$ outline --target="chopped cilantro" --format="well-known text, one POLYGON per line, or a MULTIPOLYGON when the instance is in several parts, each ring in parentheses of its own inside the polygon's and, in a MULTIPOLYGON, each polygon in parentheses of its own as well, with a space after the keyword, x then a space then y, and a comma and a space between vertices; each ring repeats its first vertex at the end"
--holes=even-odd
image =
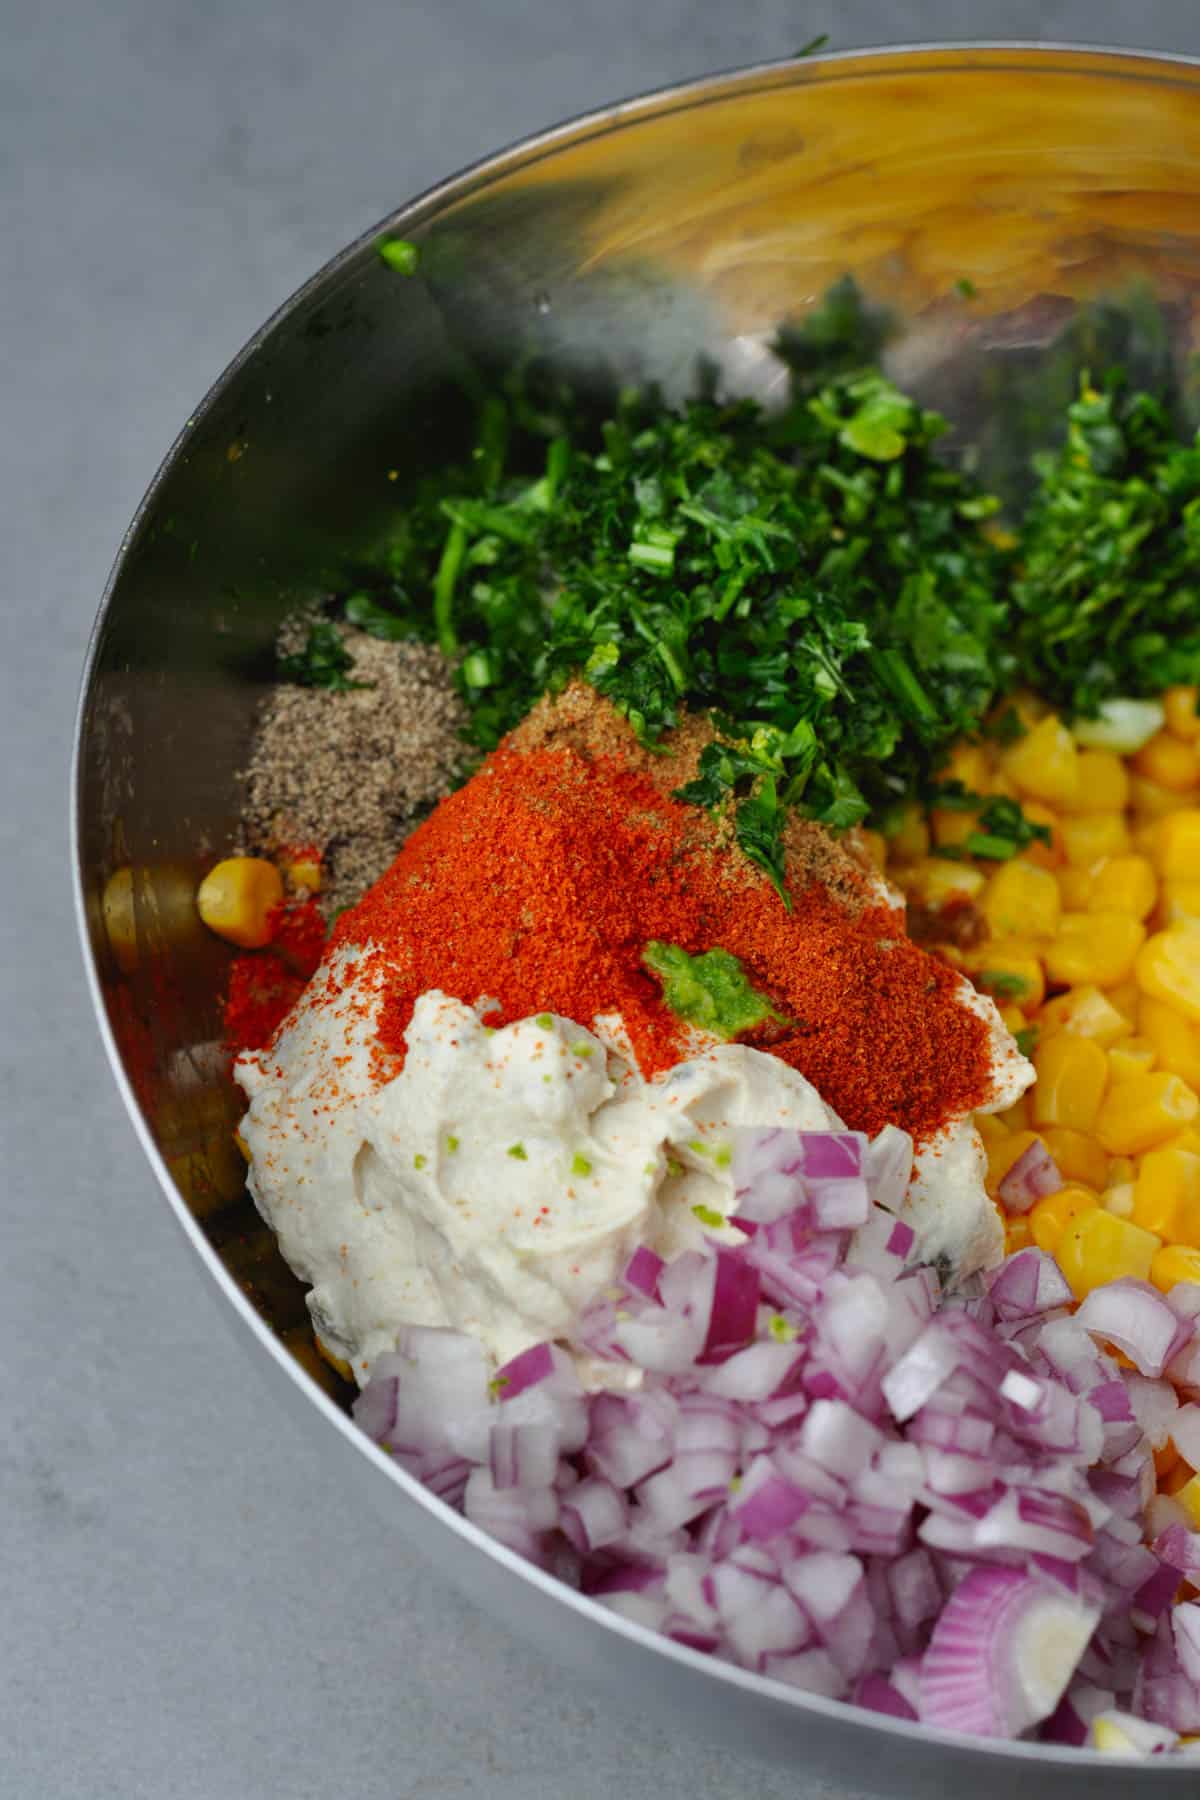
POLYGON ((413 1156, 413 1168, 419 1171, 425 1167, 427 1163, 427 1159, 425 1155, 418 1153, 413 1156))
POLYGON ((446 1149, 450 1153, 456 1152, 460 1146, 460 1141, 458 1137, 454 1135, 448 1135, 446 1141, 446 1149))
POLYGON ((955 291, 963 300, 970 300, 977 297, 978 289, 975 283, 969 277, 963 276, 956 279, 954 286, 955 291))
POLYGON ((1028 981, 1023 977, 1007 971, 983 970, 978 977, 979 985, 997 997, 1003 999, 1018 999, 1028 991, 1028 981))
POLYGON ((554 1016, 548 1013, 542 1013, 536 1016, 535 1021, 536 1025, 543 1030, 549 1030, 553 1028, 554 1022, 554 1016))
POLYGON ((323 619, 311 624, 304 644, 299 651, 277 658, 277 670, 282 680, 300 685, 339 691, 366 687, 370 684, 350 679, 347 672, 354 667, 352 656, 346 649, 339 631, 332 621, 323 619))
POLYGON ((580 1059, 590 1058, 594 1052, 594 1046, 585 1040, 581 1040, 569 1045, 570 1053, 580 1059))
POLYGON ((701 1203, 697 1203, 692 1206, 691 1210, 700 1223, 710 1229, 718 1229, 724 1227, 726 1223, 724 1215, 701 1203))
POLYGON ((507 1148, 506 1154, 511 1158, 522 1161, 528 1160, 528 1154, 522 1142, 517 1142, 507 1148))
POLYGON ((768 1329, 771 1337, 776 1341, 784 1343, 794 1342, 798 1334, 796 1328, 781 1314, 771 1314, 768 1324, 768 1329))
POLYGON ((1039 1035, 1038 1028, 1033 1025, 1017 1030, 1014 1040, 1020 1053, 1026 1057, 1031 1057, 1036 1049, 1039 1035))
POLYGON ((581 1152, 576 1152, 571 1162, 571 1173, 577 1176, 584 1177, 591 1174, 593 1166, 591 1160, 581 1152))
POLYGON ((1101 391, 1084 378, 1078 399, 1069 407, 1066 444, 1034 458, 1039 481, 1022 532, 1019 575, 1011 587, 1019 652, 1031 687, 1071 715, 1095 716, 1103 702, 1114 697, 1155 695, 1170 685, 1196 683, 1200 673, 1200 443, 1179 441, 1166 407, 1148 393, 1130 393, 1120 375, 1112 373, 1101 391))
POLYGON ((751 984, 738 958, 719 947, 693 957, 677 946, 651 940, 643 952, 643 962, 662 982, 664 1003, 680 1019, 727 1041, 770 1019, 781 1017, 751 984))

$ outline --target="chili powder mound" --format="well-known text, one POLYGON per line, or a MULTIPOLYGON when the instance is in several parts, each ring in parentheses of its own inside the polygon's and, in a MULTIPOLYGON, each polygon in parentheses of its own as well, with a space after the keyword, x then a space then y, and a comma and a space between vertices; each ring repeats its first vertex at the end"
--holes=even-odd
POLYGON ((269 915, 272 937, 268 948, 239 955, 232 960, 224 1004, 223 1021, 226 1041, 234 1052, 264 1048, 296 1002, 320 963, 327 936, 326 923, 315 901, 283 902, 269 915))
POLYGON ((417 996, 436 987, 470 1003, 486 994, 500 1003, 490 1022, 504 1023, 547 1009, 588 1024, 598 1013, 621 1012, 644 1074, 658 1073, 686 1055, 683 1030, 640 961, 648 939, 671 941, 694 955, 718 945, 735 954, 785 1019, 743 1039, 779 1056, 806 1076, 849 1125, 872 1134, 888 1122, 899 1123, 921 1143, 946 1121, 986 1100, 992 1082, 989 1028, 960 999, 960 977, 905 938, 898 913, 883 903, 853 913, 799 864, 788 872, 795 909, 789 914, 764 876, 720 842, 717 825, 697 809, 678 802, 618 757, 586 754, 568 745, 521 752, 506 743, 412 835, 386 874, 336 927, 333 943, 361 945, 386 994, 379 1021, 379 1046, 394 1069, 417 996))

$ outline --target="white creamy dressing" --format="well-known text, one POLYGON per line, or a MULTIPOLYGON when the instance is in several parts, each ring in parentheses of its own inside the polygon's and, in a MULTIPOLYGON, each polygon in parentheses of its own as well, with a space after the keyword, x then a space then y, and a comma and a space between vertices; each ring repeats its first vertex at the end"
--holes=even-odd
MULTIPOLYGON (((235 1070, 251 1104, 240 1130, 250 1154, 249 1188, 291 1267, 311 1288, 308 1301, 316 1332, 329 1351, 351 1364, 360 1383, 404 1323, 453 1327, 477 1335, 499 1363, 538 1340, 566 1334, 586 1301, 615 1278, 639 1242, 668 1257, 712 1234, 712 1215, 733 1216, 732 1130, 744 1125, 836 1130, 842 1123, 806 1079, 775 1057, 742 1045, 697 1042, 695 1055, 647 1083, 611 1047, 623 1039, 620 1019, 597 1020, 598 1032, 546 1013, 491 1031, 474 1009, 437 991, 419 997, 409 1026, 404 1067, 388 1079, 371 1059, 380 994, 358 951, 338 950, 310 984, 269 1051, 243 1053, 235 1070)), ((946 1257, 962 1272, 999 1258, 1000 1221, 983 1188, 983 1153, 977 1134, 966 1120, 955 1123, 919 1156, 906 1210, 923 1258, 946 1257)), ((994 1044, 992 1110, 1008 1105, 1033 1079, 991 1005, 963 982, 964 995, 989 1020, 994 1044)))

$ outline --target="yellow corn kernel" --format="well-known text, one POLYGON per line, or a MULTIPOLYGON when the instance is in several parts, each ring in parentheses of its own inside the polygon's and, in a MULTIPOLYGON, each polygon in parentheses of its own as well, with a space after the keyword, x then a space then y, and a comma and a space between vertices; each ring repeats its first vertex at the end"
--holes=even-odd
POLYGON ((1129 1033, 1133 1032, 1142 995, 1141 990, 1132 972, 1123 982, 1114 984, 1108 988, 1106 996, 1114 1008, 1126 1019, 1129 1033))
POLYGON ((1067 1223, 1053 1251, 1077 1299, 1081 1300, 1095 1288, 1123 1277, 1147 1279, 1155 1255, 1162 1244, 1155 1235, 1094 1205, 1081 1212, 1067 1223))
POLYGON ((1035 1126, 1049 1125, 1064 1127, 1079 1134, 1093 1128, 1108 1082, 1108 1059, 1104 1050, 1089 1038, 1059 1032, 1038 1045, 1033 1059, 1038 1078, 1032 1092, 1032 1118, 1035 1126))
POLYGON ((1089 869, 1100 859, 1129 853, 1131 846, 1130 832, 1123 814, 1105 811, 1079 815, 1065 819, 1062 826, 1064 851, 1068 864, 1089 869))
POLYGON ((1188 742, 1200 738, 1200 712, 1198 708, 1198 690, 1196 686, 1181 686, 1168 689, 1163 696, 1163 701, 1167 729, 1177 737, 1188 742))
POLYGON ((1072 803, 1079 791, 1078 750, 1070 733, 1055 715, 1050 714, 1032 726, 1025 736, 1004 752, 1001 758, 1001 768, 1015 783, 1022 793, 1050 803, 1072 803))
POLYGON ((1148 1040, 1130 1036, 1111 1046, 1108 1053, 1109 1073, 1111 1081, 1118 1082, 1149 1073, 1156 1065, 1156 1054, 1153 1046, 1148 1040))
POLYGON ((906 806, 889 840, 889 852, 897 861, 914 861, 927 855, 931 841, 929 828, 922 809, 914 803, 906 806))
POLYGON ((281 865, 281 872, 292 888, 301 892, 312 894, 320 892, 322 884, 322 869, 320 861, 313 857, 300 856, 281 865))
POLYGON ((1200 783, 1200 758, 1194 746, 1168 731, 1162 731, 1149 740, 1132 759, 1132 766, 1138 775, 1162 788, 1178 793, 1188 793, 1200 783))
POLYGON ((1072 1184, 1036 1202, 1027 1215, 1032 1239, 1036 1246, 1050 1254, 1054 1254, 1068 1226, 1086 1213, 1097 1210, 1099 1206, 1098 1196, 1082 1185, 1072 1184))
POLYGON ((1006 1003, 998 1007, 999 1016, 1008 1031, 1015 1037, 1018 1032, 1027 1029, 1028 1021, 1025 1014, 1021 1008, 1011 1003, 1006 1003))
POLYGON ((1122 1219, 1129 1219, 1133 1216, 1135 1189, 1133 1182, 1122 1182, 1115 1185, 1110 1184, 1101 1195, 1101 1203, 1105 1210, 1122 1219))
POLYGON ((1194 1119, 1200 1110, 1200 1100, 1195 1092, 1177 1076, 1164 1071, 1136 1074, 1112 1083, 1098 1113, 1095 1132, 1103 1147, 1112 1155, 1139 1155, 1162 1144, 1194 1119))
POLYGON ((1200 1093, 1200 1028, 1183 1015, 1174 1005, 1143 993, 1139 1002, 1138 1017, 1139 1034, 1154 1046, 1157 1066, 1178 1075, 1200 1093))
POLYGON ((241 1131, 237 1130, 234 1134, 234 1141, 237 1148, 246 1163, 251 1162, 251 1153, 248 1145, 241 1131))
POLYGON ((1039 1014, 1038 1024, 1043 1037, 1059 1031, 1089 1038, 1106 1047, 1128 1033, 1128 1022, 1099 988, 1093 985, 1082 985, 1071 989, 1046 1003, 1039 1014))
POLYGON ((1001 1141, 1008 1138, 1010 1134, 1009 1128, 993 1114, 977 1112, 974 1116, 974 1123, 989 1157, 993 1146, 999 1146, 1001 1141))
POLYGON ((268 943, 272 937, 271 912, 283 899, 283 881, 275 864, 258 857, 232 857, 219 862, 204 879, 197 892, 196 903, 201 919, 214 932, 242 948, 259 948, 268 943))
POLYGON ((1105 858, 1092 872, 1086 910, 1127 912, 1139 920, 1145 920, 1153 910, 1158 896, 1158 882, 1152 865, 1147 857, 1130 853, 1105 858))
POLYGON ((1066 912, 1061 917, 1058 932, 1045 952, 1045 969, 1052 981, 1070 986, 1092 984, 1105 988, 1113 987, 1133 973, 1136 959, 1146 935, 1142 924, 1126 912, 1066 912))
POLYGON ((964 966, 981 989, 1000 1001, 1013 1000, 1028 1014, 1040 1006, 1045 994, 1045 980, 1041 958, 1037 946, 1023 938, 997 937, 965 953, 964 966))
POLYGON ((962 847, 968 837, 979 829, 978 818, 975 813, 952 808, 935 808, 930 812, 929 821, 933 842, 937 849, 962 847))
POLYGON ((1171 1472, 1178 1465, 1180 1458, 1179 1453, 1171 1439, 1167 1438, 1165 1442, 1153 1452, 1153 1458, 1156 1475, 1160 1480, 1171 1472))
POLYGON ((1189 1485, 1196 1479, 1190 1467, 1181 1458, 1179 1462, 1162 1481, 1162 1492, 1176 1499, 1185 1486, 1189 1485))
POLYGON ((1135 1160, 1129 1157, 1119 1156, 1110 1159, 1109 1172, 1109 1184, 1119 1182, 1131 1182, 1135 1179, 1137 1168, 1135 1160))
POLYGON ((1193 1475, 1184 1485, 1174 1492, 1173 1498, 1186 1514, 1192 1530, 1200 1530, 1200 1475, 1193 1475))
POLYGON ((935 910, 953 900, 974 899, 982 892, 986 879, 980 870, 967 863, 945 859, 929 858, 914 864, 910 886, 924 904, 935 910))
MULTIPOLYGON (((1046 827, 1050 834, 1050 841, 1046 843, 1039 840, 1032 842, 1021 854, 1022 859, 1042 868, 1057 870, 1065 861, 1060 817, 1043 802, 1026 798, 1022 802, 1022 810, 1029 821, 1046 827)), ((1001 777, 993 777, 992 789, 998 792, 1001 777)))
POLYGON ((1179 920, 1148 939, 1137 955, 1135 969, 1136 977, 1142 992, 1171 1006, 1193 1022, 1200 1022, 1200 924, 1187 920, 1179 920))
POLYGON ((1155 855, 1160 876, 1166 883, 1200 881, 1200 808, 1186 808, 1175 811, 1170 817, 1159 820, 1155 830, 1155 855))
POLYGON ((1013 1104, 1003 1111, 996 1115, 1009 1130, 1015 1132, 1024 1132, 1029 1130, 1029 1104, 1027 1095, 1022 1093, 1013 1104))
POLYGON ((1086 911, 1091 898, 1094 877, 1091 869, 1065 864, 1056 873, 1060 893, 1061 907, 1067 911, 1086 911))
POLYGON ((1170 1242, 1179 1241, 1180 1221, 1193 1219, 1200 1210, 1200 1155, 1166 1145, 1143 1155, 1135 1186, 1133 1219, 1139 1224, 1170 1242))
POLYGON ((1130 800, 1135 815, 1143 822, 1159 822, 1182 809, 1187 809, 1189 796, 1135 774, 1130 782, 1130 800))
POLYGON ((1021 860, 1013 860, 1002 865, 988 880, 981 907, 994 937, 1052 937, 1057 929, 1061 910, 1058 884, 1052 873, 1021 860))
POLYGON ((1181 920, 1200 921, 1200 879, 1189 881, 1172 881, 1164 884, 1160 899, 1160 916, 1164 924, 1171 924, 1181 920))
POLYGON ((960 742, 951 749, 941 779, 960 781, 967 790, 978 793, 984 793, 991 773, 991 758, 986 748, 980 743, 960 742))
POLYGON ((1028 1218, 1023 1216, 1005 1220, 1004 1228, 1005 1254, 1010 1256, 1029 1247, 1033 1241, 1028 1218))
POLYGON ((989 1191, 995 1191, 1004 1177, 1026 1151, 1039 1141, 1038 1133, 1023 1127, 1006 1132, 1004 1136, 985 1144, 987 1155, 987 1184, 989 1191))
POLYGON ((1113 752, 1089 749, 1080 751, 1077 764, 1079 786, 1070 808, 1076 815, 1103 812, 1122 812, 1129 803, 1130 778, 1122 759, 1113 752))
POLYGON ((1056 1165, 1066 1181, 1080 1183, 1099 1192, 1110 1182, 1110 1159, 1094 1137, 1066 1126, 1046 1125, 1041 1128, 1040 1134, 1056 1165))
POLYGON ((1178 1282, 1200 1282, 1200 1249, 1186 1249, 1178 1244, 1165 1244, 1150 1265, 1150 1280, 1167 1295, 1178 1282))

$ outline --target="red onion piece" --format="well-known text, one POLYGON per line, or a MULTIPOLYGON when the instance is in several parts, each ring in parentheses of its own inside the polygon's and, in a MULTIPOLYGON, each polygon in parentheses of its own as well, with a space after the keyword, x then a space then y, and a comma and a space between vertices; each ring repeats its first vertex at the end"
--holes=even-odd
POLYGON ((1123 1278, 1093 1290, 1082 1303, 1075 1318, 1091 1333, 1117 1346, 1144 1376, 1160 1376, 1171 1358, 1191 1334, 1188 1324, 1180 1319, 1157 1289, 1146 1282, 1123 1278))
POLYGON ((938 1618, 921 1666, 919 1715, 924 1723, 981 1737, 1017 1736, 1054 1712, 1100 1617, 1100 1608, 1080 1602, 1015 1568, 976 1569, 967 1574, 938 1618))
POLYGON ((1038 1200, 1060 1191, 1064 1185, 1061 1173, 1043 1142, 1038 1138, 1017 1159, 999 1183, 998 1194, 1006 1210, 1013 1215, 1026 1214, 1038 1200))

